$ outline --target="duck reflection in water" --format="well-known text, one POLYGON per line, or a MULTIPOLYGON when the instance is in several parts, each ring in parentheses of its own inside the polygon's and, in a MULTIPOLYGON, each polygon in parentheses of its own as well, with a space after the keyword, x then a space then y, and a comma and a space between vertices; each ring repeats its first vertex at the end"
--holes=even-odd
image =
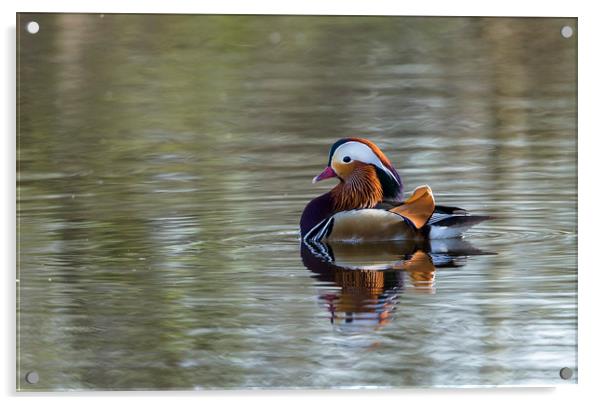
POLYGON ((469 256, 487 254, 461 239, 429 241, 419 243, 415 241, 394 241, 375 243, 347 243, 301 242, 301 257, 304 265, 315 274, 314 278, 322 285, 337 287, 319 295, 319 299, 324 303, 330 315, 330 321, 348 332, 361 331, 367 328, 379 328, 389 323, 391 319, 401 293, 408 290, 418 293, 435 293, 435 277, 437 269, 463 266, 469 256))

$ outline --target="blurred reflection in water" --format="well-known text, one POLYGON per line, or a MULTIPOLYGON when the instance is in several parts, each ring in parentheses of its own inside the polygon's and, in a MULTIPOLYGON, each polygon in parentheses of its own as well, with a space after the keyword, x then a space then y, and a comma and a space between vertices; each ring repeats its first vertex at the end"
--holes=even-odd
POLYGON ((576 19, 527 19, 144 15, 20 15, 18 54, 18 202, 19 386, 24 390, 195 388, 557 384, 560 367, 576 368, 577 282, 576 240, 576 19), (453 258, 456 268, 444 268, 431 248, 372 251, 371 263, 399 262, 400 269, 346 270, 305 265, 299 257, 298 219, 306 202, 333 184, 311 185, 311 179, 324 167, 332 141, 352 134, 376 141, 399 170, 408 190, 429 183, 439 202, 498 218, 473 229, 466 238, 475 248, 495 255, 464 254, 453 258), (22 378, 29 369, 39 372, 40 383, 28 386, 22 378), (41 26, 36 36, 24 32, 25 23, 35 19, 41 26), (559 30, 567 24, 575 28, 573 38, 562 38, 559 30))
POLYGON ((398 303, 398 294, 409 287, 414 292, 434 293, 435 272, 437 268, 454 268, 463 266, 468 255, 489 254, 475 248, 462 239, 447 239, 430 242, 398 241, 359 244, 339 243, 303 242, 301 246, 301 256, 304 265, 314 273, 317 281, 338 287, 333 290, 328 290, 319 296, 330 314, 330 322, 340 324, 338 330, 344 332, 365 332, 370 329, 379 328, 389 323, 398 303))

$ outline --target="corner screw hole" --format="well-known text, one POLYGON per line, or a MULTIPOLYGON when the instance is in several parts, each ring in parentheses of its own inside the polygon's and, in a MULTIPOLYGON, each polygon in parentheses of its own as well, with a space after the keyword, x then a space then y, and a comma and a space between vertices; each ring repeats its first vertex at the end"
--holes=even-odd
POLYGON ((38 373, 34 371, 29 371, 25 376, 25 380, 30 384, 35 384, 39 382, 39 377, 38 373))
POLYGON ((567 367, 563 367, 562 369, 561 367, 559 374, 562 379, 567 380, 571 378, 573 374, 573 372, 571 368, 567 367))
POLYGON ((39 32, 40 27, 38 23, 34 21, 32 21, 28 23, 27 22, 26 29, 30 34, 35 34, 39 32))
POLYGON ((571 38, 573 35, 573 28, 570 26, 563 26, 561 29, 561 35, 565 38, 571 38))

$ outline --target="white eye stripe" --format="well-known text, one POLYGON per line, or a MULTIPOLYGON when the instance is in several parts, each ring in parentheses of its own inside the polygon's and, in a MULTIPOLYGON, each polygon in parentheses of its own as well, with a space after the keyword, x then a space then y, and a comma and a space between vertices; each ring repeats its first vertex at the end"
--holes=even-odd
POLYGON ((363 143, 354 141, 350 141, 343 144, 336 149, 332 157, 333 161, 345 163, 343 159, 348 156, 352 160, 356 160, 362 162, 375 165, 376 166, 384 171, 399 184, 396 176, 389 170, 372 150, 371 148, 363 143))

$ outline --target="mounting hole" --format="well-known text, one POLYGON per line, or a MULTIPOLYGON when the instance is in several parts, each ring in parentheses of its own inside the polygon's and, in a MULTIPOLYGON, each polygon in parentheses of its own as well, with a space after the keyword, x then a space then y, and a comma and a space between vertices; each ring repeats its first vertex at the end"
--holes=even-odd
POLYGON ((29 371, 25 376, 25 380, 30 384, 35 384, 39 382, 39 377, 38 373, 34 371, 29 371))
POLYGON ((573 35, 573 28, 570 26, 563 26, 561 29, 561 35, 565 38, 571 38, 573 35))
POLYGON ((571 378, 573 374, 573 372, 571 368, 567 367, 563 367, 562 369, 561 367, 559 374, 562 379, 567 380, 571 378))
POLYGON ((40 27, 38 23, 34 21, 32 21, 28 23, 27 22, 26 29, 30 34, 35 34, 39 32, 40 27))

